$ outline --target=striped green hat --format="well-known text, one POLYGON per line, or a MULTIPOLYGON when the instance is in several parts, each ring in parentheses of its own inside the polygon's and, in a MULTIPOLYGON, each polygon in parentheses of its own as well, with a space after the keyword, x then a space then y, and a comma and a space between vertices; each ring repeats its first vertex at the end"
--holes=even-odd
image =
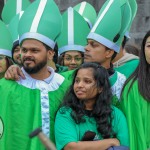
POLYGON ((5 24, 5 23, 0 20, 0 54, 3 55, 10 57, 12 57, 11 52, 12 46, 13 44, 11 35, 8 29, 5 24))
POLYGON ((99 13, 96 21, 87 38, 90 39, 92 39, 115 51, 118 53, 120 49, 125 32, 126 32, 131 19, 131 9, 129 5, 128 0, 107 0, 102 7, 99 13))
POLYGON ((34 1, 26 10, 22 16, 19 22, 18 33, 19 31, 19 43, 22 44, 23 40, 28 39, 35 39, 40 41, 47 45, 53 49, 55 45, 55 42, 61 31, 62 27, 62 18, 59 10, 57 6, 53 0, 46 0, 42 1, 36 0, 38 1, 34 1))
POLYGON ((97 15, 95 10, 93 6, 87 2, 84 1, 80 3, 75 6, 74 8, 82 17, 83 15, 83 17, 89 25, 91 29, 94 24, 97 16, 97 15))
POLYGON ((137 4, 136 0, 127 0, 129 1, 130 9, 131 7, 131 12, 132 16, 131 17, 131 21, 129 25, 126 33, 125 34, 126 37, 129 38, 130 38, 129 33, 132 23, 136 15, 137 11, 137 4))
POLYGON ((9 23, 14 16, 27 8, 30 4, 30 0, 8 0, 4 6, 2 12, 2 16, 1 14, 2 20, 6 23, 4 24, 9 24, 9 23))
POLYGON ((63 21, 63 28, 59 37, 58 38, 57 42, 58 46, 59 54, 61 54, 67 51, 75 50, 78 51, 83 52, 85 51, 84 48, 87 42, 86 38, 88 34, 90 31, 90 29, 88 25, 81 15, 76 11, 73 8, 69 7, 66 12, 62 15, 63 21))

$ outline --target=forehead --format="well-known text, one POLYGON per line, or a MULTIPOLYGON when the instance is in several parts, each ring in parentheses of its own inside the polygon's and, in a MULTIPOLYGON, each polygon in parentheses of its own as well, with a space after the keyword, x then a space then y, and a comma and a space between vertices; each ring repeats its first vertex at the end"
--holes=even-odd
POLYGON ((24 40, 21 46, 22 47, 32 47, 36 48, 37 46, 37 48, 43 46, 44 46, 43 43, 37 40, 33 39, 27 39, 25 40, 24 40))
POLYGON ((148 43, 150 43, 150 36, 149 36, 146 41, 146 45, 148 43))
POLYGON ((79 70, 76 76, 76 77, 87 78, 93 78, 93 69, 91 68, 83 68, 79 70))
POLYGON ((77 51, 73 50, 75 51, 69 51, 65 52, 65 56, 66 55, 72 56, 81 55, 81 52, 77 51))

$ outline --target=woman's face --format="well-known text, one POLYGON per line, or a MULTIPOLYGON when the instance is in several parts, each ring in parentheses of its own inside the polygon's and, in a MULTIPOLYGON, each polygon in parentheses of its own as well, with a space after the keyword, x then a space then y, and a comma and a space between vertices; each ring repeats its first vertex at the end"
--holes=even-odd
POLYGON ((150 37, 148 37, 146 41, 145 48, 145 55, 147 63, 150 64, 150 37))
POLYGON ((64 57, 64 66, 67 66, 68 68, 68 70, 72 70, 77 68, 82 64, 83 60, 81 53, 77 51, 67 51, 69 52, 65 52, 64 57))
POLYGON ((80 100, 84 100, 85 102, 90 101, 94 102, 95 104, 96 97, 101 91, 97 88, 95 78, 94 80, 93 73, 93 69, 91 68, 83 68, 85 69, 80 69, 77 74, 75 78, 74 87, 74 92, 78 99, 80 100))
POLYGON ((6 56, 0 55, 0 74, 5 73, 7 69, 7 65, 6 56))

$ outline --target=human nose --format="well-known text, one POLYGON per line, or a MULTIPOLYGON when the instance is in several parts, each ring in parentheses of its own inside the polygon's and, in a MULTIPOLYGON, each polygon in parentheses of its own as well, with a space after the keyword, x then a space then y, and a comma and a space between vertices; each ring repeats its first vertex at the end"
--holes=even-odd
POLYGON ((87 44, 84 49, 86 50, 84 51, 89 51, 90 49, 90 48, 89 44, 87 44))
POLYGON ((76 62, 75 58, 72 58, 70 62, 72 64, 76 64, 76 62))

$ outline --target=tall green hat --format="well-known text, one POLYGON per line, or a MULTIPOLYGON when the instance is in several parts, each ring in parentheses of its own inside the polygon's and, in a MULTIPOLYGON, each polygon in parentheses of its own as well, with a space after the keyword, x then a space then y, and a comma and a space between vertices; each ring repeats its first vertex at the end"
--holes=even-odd
POLYGON ((25 11, 21 11, 21 12, 17 14, 17 15, 13 17, 8 26, 8 28, 11 34, 13 41, 13 48, 17 46, 18 44, 19 46, 19 40, 18 27, 19 21, 21 17, 24 12, 25 11))
POLYGON ((87 2, 84 1, 80 3, 75 6, 74 8, 82 17, 83 15, 83 17, 89 25, 91 29, 94 24, 97 16, 97 15, 95 10, 93 6, 87 2))
POLYGON ((132 23, 136 15, 137 11, 137 4, 136 0, 128 0, 129 2, 129 3, 131 10, 131 14, 132 14, 130 23, 129 24, 128 28, 125 34, 126 37, 129 38, 130 38, 129 33, 132 23))
POLYGON ((3 23, 0 19, 0 54, 3 55, 10 57, 13 55, 11 55, 12 43, 12 38, 10 33, 4 22, 3 23))
POLYGON ((59 54, 61 54, 67 51, 75 50, 78 51, 83 52, 85 51, 84 48, 87 42, 86 38, 88 34, 90 31, 90 29, 88 25, 81 15, 76 11, 73 8, 69 7, 66 12, 62 15, 63 21, 63 28, 61 33, 59 37, 58 38, 57 42, 58 46, 59 54))
POLYGON ((130 22, 131 18, 131 9, 127 0, 107 0, 102 7, 99 13, 96 21, 87 38, 90 39, 92 39, 115 51, 118 53, 120 49, 121 44, 125 33, 130 22))
POLYGON ((6 23, 4 24, 9 24, 9 23, 13 17, 21 11, 25 10, 30 4, 30 0, 8 0, 4 6, 2 12, 2 16, 1 14, 2 20, 6 23))
POLYGON ((26 10, 22 16, 19 22, 18 33, 19 31, 19 43, 22 44, 23 40, 28 39, 35 39, 40 41, 44 43, 53 49, 55 45, 55 42, 61 31, 62 27, 62 18, 59 10, 57 6, 53 0, 40 0, 42 1, 36 0, 38 1, 33 2, 26 10))

